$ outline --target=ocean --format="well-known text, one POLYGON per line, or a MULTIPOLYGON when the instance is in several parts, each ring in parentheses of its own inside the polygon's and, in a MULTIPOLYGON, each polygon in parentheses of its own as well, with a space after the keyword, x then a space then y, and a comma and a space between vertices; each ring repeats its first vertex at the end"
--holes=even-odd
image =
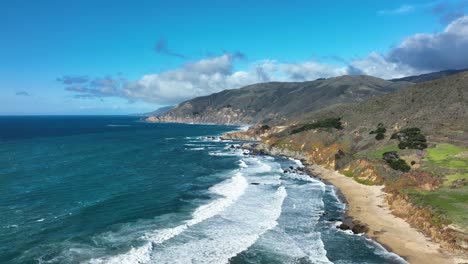
POLYGON ((230 147, 241 142, 220 140, 217 135, 242 128, 233 126, 147 123, 138 121, 139 117, 119 116, 36 116, 32 117, 0 117, 0 263, 273 263, 406 263, 402 259, 366 237, 339 230, 330 218, 342 218, 346 207, 336 196, 335 188, 309 176, 283 172, 284 168, 301 166, 300 162, 282 157, 244 155, 241 150, 230 147))

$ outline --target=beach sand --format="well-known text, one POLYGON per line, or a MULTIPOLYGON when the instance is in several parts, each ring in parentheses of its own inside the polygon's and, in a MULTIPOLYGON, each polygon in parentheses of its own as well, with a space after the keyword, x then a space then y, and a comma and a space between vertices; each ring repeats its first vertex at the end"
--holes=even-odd
POLYGON ((307 168, 314 174, 329 182, 338 188, 345 198, 348 204, 348 215, 355 219, 367 224, 369 228, 368 236, 381 244, 388 249, 404 258, 409 262, 413 264, 437 264, 468 263, 468 258, 450 253, 440 248, 439 244, 432 242, 430 238, 411 226, 402 219, 397 217, 392 214, 385 199, 385 194, 382 190, 383 186, 369 186, 361 184, 337 172, 328 170, 316 165, 312 165, 307 168))

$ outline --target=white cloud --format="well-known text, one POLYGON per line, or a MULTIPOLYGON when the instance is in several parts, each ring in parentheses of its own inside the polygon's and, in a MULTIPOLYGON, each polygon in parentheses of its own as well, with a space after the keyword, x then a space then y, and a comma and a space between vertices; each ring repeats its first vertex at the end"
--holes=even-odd
POLYGON ((458 69, 468 67, 468 16, 464 16, 450 23, 443 32, 431 34, 418 34, 408 37, 398 46, 388 53, 388 60, 397 63, 407 65, 416 69, 425 70, 458 69))
POLYGON ((331 77, 346 74, 346 67, 336 67, 328 65, 311 62, 295 63, 282 63, 272 60, 259 61, 252 64, 249 69, 243 70, 235 71, 233 66, 236 56, 229 54, 225 54, 221 56, 212 58, 206 58, 196 62, 185 65, 181 68, 156 74, 145 75, 136 81, 126 83, 123 87, 122 95, 131 100, 142 100, 162 104, 170 104, 177 103, 190 98, 206 95, 221 91, 227 89, 232 89, 260 82, 277 81, 302 81, 320 78, 321 77, 331 77))
POLYGON ((176 69, 143 76, 137 80, 129 81, 117 78, 108 77, 95 79, 86 83, 78 82, 63 82, 68 85, 65 89, 76 93, 78 98, 113 97, 125 98, 131 101, 142 101, 160 104, 175 104, 194 97, 206 95, 228 89, 232 89, 260 82, 277 81, 303 81, 349 74, 361 74, 370 75, 386 79, 396 78, 438 70, 453 68, 458 69, 468 67, 468 17, 465 16, 454 21, 442 33, 426 34, 418 34, 408 37, 402 43, 385 54, 373 52, 363 58, 353 60, 342 65, 334 65, 312 61, 306 61, 294 63, 286 63, 274 60, 262 60, 251 63, 246 69, 236 70, 234 66, 237 59, 243 58, 243 54, 225 54, 217 57, 203 58, 198 61, 186 64, 176 69))
POLYGON ((287 75, 287 80, 292 81, 302 81, 313 80, 319 78, 325 78, 337 76, 347 74, 347 70, 346 67, 342 67, 325 64, 318 63, 310 61, 299 63, 279 64, 278 66, 281 72, 287 75))
POLYGON ((420 74, 423 72, 416 69, 414 69, 406 65, 393 62, 387 60, 384 55, 376 52, 371 52, 367 57, 350 62, 348 69, 348 74, 358 74, 369 75, 379 77, 385 79, 398 78, 413 75, 420 74))

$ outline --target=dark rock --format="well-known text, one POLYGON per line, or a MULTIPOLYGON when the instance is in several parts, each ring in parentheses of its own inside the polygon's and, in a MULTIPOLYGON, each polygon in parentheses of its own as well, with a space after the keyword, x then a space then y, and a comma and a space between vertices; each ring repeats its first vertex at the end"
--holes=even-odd
POLYGON ((340 149, 335 155, 335 170, 338 170, 344 167, 350 162, 352 161, 352 157, 349 155, 348 155, 340 149))
POLYGON ((284 170, 283 173, 289 173, 289 171, 288 170, 284 170))
POLYGON ((300 171, 304 171, 305 170, 304 167, 297 167, 297 170, 300 171))
POLYGON ((341 224, 336 228, 343 230, 349 230, 350 229, 349 225, 343 223, 341 224))
POLYGON ((345 156, 346 155, 340 148, 337 153, 335 155, 335 159, 339 159, 345 156))
POLYGON ((260 183, 254 182, 252 182, 251 185, 260 185, 260 183))
POLYGON ((293 166, 290 166, 289 169, 292 170, 294 169, 293 166))
POLYGON ((231 145, 230 148, 232 149, 237 148, 233 145, 231 145))
POLYGON ((331 218, 326 221, 332 222, 334 222, 343 221, 341 219, 337 218, 331 218))
POLYGON ((356 224, 351 228, 353 229, 351 229, 354 234, 366 233, 369 229, 367 225, 361 224, 356 224))

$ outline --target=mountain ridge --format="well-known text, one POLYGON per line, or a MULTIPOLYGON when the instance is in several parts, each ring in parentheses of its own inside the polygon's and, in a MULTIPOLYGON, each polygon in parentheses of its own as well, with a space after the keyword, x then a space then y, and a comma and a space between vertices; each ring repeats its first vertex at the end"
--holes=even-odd
POLYGON ((148 121, 198 123, 254 124, 261 122, 281 122, 291 117, 318 110, 337 103, 360 102, 374 96, 397 90, 410 84, 406 82, 393 82, 370 76, 360 75, 346 75, 337 77, 304 82, 274 82, 254 84, 237 89, 226 90, 206 96, 199 97, 183 102, 165 114, 148 118, 148 121))

